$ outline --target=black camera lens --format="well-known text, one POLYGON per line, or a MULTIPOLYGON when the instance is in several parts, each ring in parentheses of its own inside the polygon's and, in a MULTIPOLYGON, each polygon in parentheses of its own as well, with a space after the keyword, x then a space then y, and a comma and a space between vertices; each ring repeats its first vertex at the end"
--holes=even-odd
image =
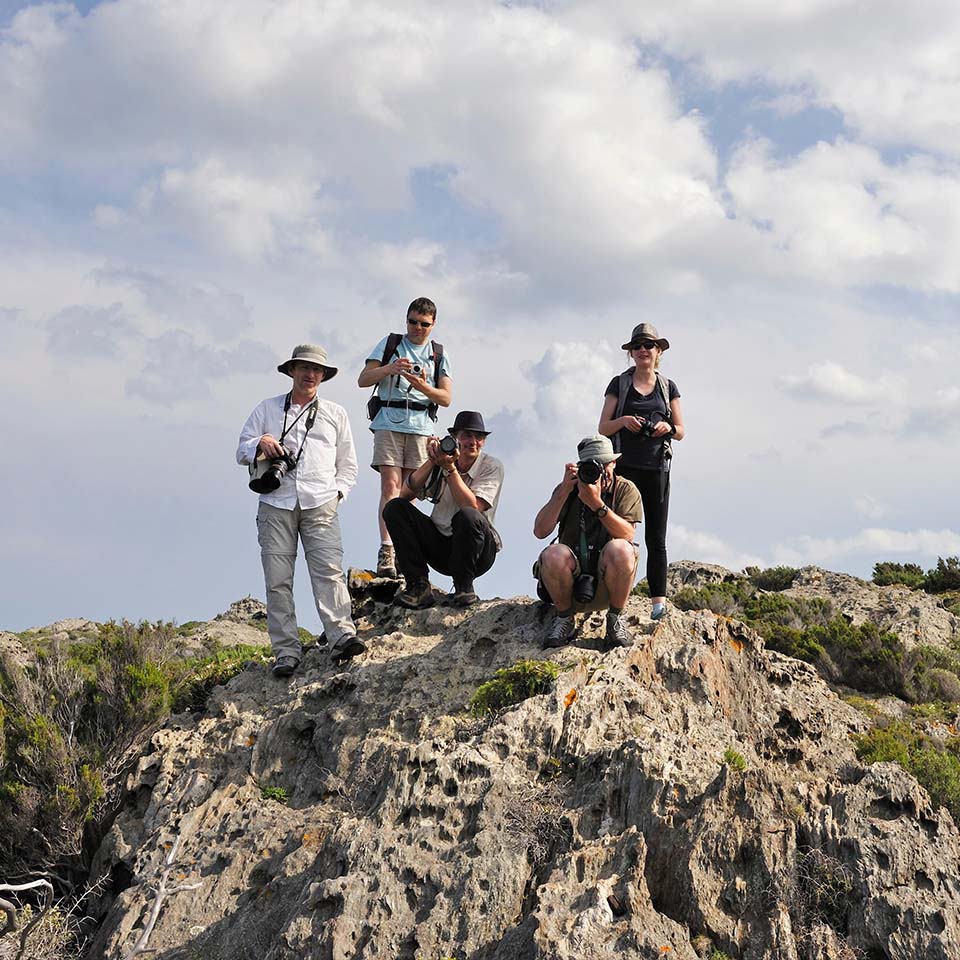
POLYGON ((273 459, 262 477, 251 481, 249 485, 251 490, 258 493, 269 493, 279 488, 288 470, 296 466, 296 462, 289 455, 278 457, 273 459))
POLYGON ((599 479, 603 472, 603 466, 597 460, 589 460, 578 463, 577 479, 584 483, 589 484, 596 483, 599 479))
POLYGON ((455 455, 458 451, 458 441, 451 435, 447 435, 440 440, 439 446, 440 452, 446 455, 455 455))

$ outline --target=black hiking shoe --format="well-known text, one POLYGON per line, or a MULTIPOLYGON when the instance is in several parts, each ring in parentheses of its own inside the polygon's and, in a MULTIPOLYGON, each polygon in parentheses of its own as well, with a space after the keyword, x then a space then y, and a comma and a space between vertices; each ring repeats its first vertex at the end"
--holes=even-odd
POLYGON ((622 613, 615 613, 608 611, 606 617, 606 628, 604 640, 604 650, 610 650, 620 647, 629 647, 634 644, 634 636, 627 626, 622 613))
POLYGON ((291 676, 296 670, 301 660, 289 655, 285 655, 277 658, 272 668, 272 674, 276 679, 285 678, 291 676))
POLYGON ((542 645, 544 649, 558 648, 567 645, 576 632, 575 617, 571 616, 563 617, 556 615, 553 620, 542 645))
POLYGON ((339 664, 343 663, 365 652, 367 648, 365 644, 357 637, 351 634, 345 634, 330 648, 330 656, 334 663, 339 664))

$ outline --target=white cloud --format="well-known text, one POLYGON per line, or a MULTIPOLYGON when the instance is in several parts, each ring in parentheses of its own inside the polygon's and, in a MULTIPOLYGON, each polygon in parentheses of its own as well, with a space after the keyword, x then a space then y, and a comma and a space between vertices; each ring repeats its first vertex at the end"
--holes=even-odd
POLYGON ((852 404, 860 404, 874 402, 890 392, 889 380, 882 379, 871 382, 847 370, 838 363, 828 361, 823 363, 811 365, 804 375, 786 375, 778 379, 778 385, 788 392, 801 397, 811 397, 825 401, 840 401, 852 404))
POLYGON ((930 558, 960 554, 960 534, 948 528, 937 530, 922 529, 907 531, 882 528, 866 528, 845 538, 799 536, 774 547, 775 562, 798 566, 806 564, 825 566, 848 563, 855 558, 867 556, 877 561, 904 556, 930 558))
POLYGON ((737 572, 748 566, 766 566, 762 558, 752 552, 746 552, 728 544, 714 534, 693 530, 679 524, 671 524, 669 531, 669 550, 672 559, 685 559, 720 565, 737 572))
POLYGON ((849 286, 876 283, 891 283, 960 293, 960 276, 954 266, 960 253, 960 168, 916 157, 895 165, 885 163, 874 149, 842 141, 836 144, 819 143, 795 158, 784 161, 775 159, 767 141, 753 141, 744 145, 732 159, 727 183, 736 213, 760 225, 770 249, 784 271, 798 271, 827 283, 849 286))
POLYGON ((666 4, 651 0, 630 0, 614 7, 581 1, 566 5, 587 19, 606 18, 617 8, 624 22, 647 42, 663 44, 673 55, 689 59, 718 82, 755 82, 759 78, 805 97, 809 103, 839 108, 850 125, 871 141, 884 144, 915 143, 934 151, 948 151, 960 156, 960 131, 955 106, 960 96, 960 7, 952 0, 921 0, 907 5, 897 0, 877 0, 867 6, 857 0, 794 0, 774 4, 751 0, 735 0, 722 4, 696 0, 666 4))
POLYGON ((882 518, 890 513, 891 509, 889 505, 868 494, 861 494, 854 499, 854 508, 862 515, 873 520, 877 520, 882 518))

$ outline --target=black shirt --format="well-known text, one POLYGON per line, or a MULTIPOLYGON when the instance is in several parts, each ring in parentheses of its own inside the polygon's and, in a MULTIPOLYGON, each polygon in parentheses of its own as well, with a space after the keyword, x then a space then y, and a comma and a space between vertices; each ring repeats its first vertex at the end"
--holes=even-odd
MULTIPOLYGON (((622 428, 618 433, 622 456, 620 462, 624 466, 636 469, 660 470, 662 438, 651 438, 622 428)), ((625 404, 621 415, 626 416, 630 415, 644 418, 647 422, 656 423, 665 419, 667 412, 659 386, 655 382, 652 392, 646 395, 638 394, 631 381, 628 391, 625 404)), ((605 392, 606 396, 618 397, 619 376, 612 379, 605 392)), ((668 380, 669 400, 680 398, 679 389, 672 380, 668 380)))

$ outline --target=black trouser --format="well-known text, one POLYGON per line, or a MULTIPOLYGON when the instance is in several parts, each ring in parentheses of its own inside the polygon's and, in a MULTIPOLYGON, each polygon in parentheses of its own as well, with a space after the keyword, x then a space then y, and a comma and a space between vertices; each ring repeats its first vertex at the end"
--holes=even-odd
POLYGON ((644 536, 647 553, 646 574, 651 597, 666 596, 667 553, 666 546, 666 534, 670 491, 669 474, 667 476, 662 499, 660 494, 661 488, 660 470, 636 469, 617 464, 617 474, 633 482, 639 490, 642 499, 644 536))
POLYGON ((446 536, 439 531, 431 518, 422 513, 410 500, 395 498, 387 503, 383 511, 383 518, 390 533, 396 552, 397 565, 408 584, 428 578, 430 567, 457 580, 475 579, 492 568, 497 553, 496 540, 492 529, 481 511, 469 508, 459 510, 452 519, 452 536, 446 536))

